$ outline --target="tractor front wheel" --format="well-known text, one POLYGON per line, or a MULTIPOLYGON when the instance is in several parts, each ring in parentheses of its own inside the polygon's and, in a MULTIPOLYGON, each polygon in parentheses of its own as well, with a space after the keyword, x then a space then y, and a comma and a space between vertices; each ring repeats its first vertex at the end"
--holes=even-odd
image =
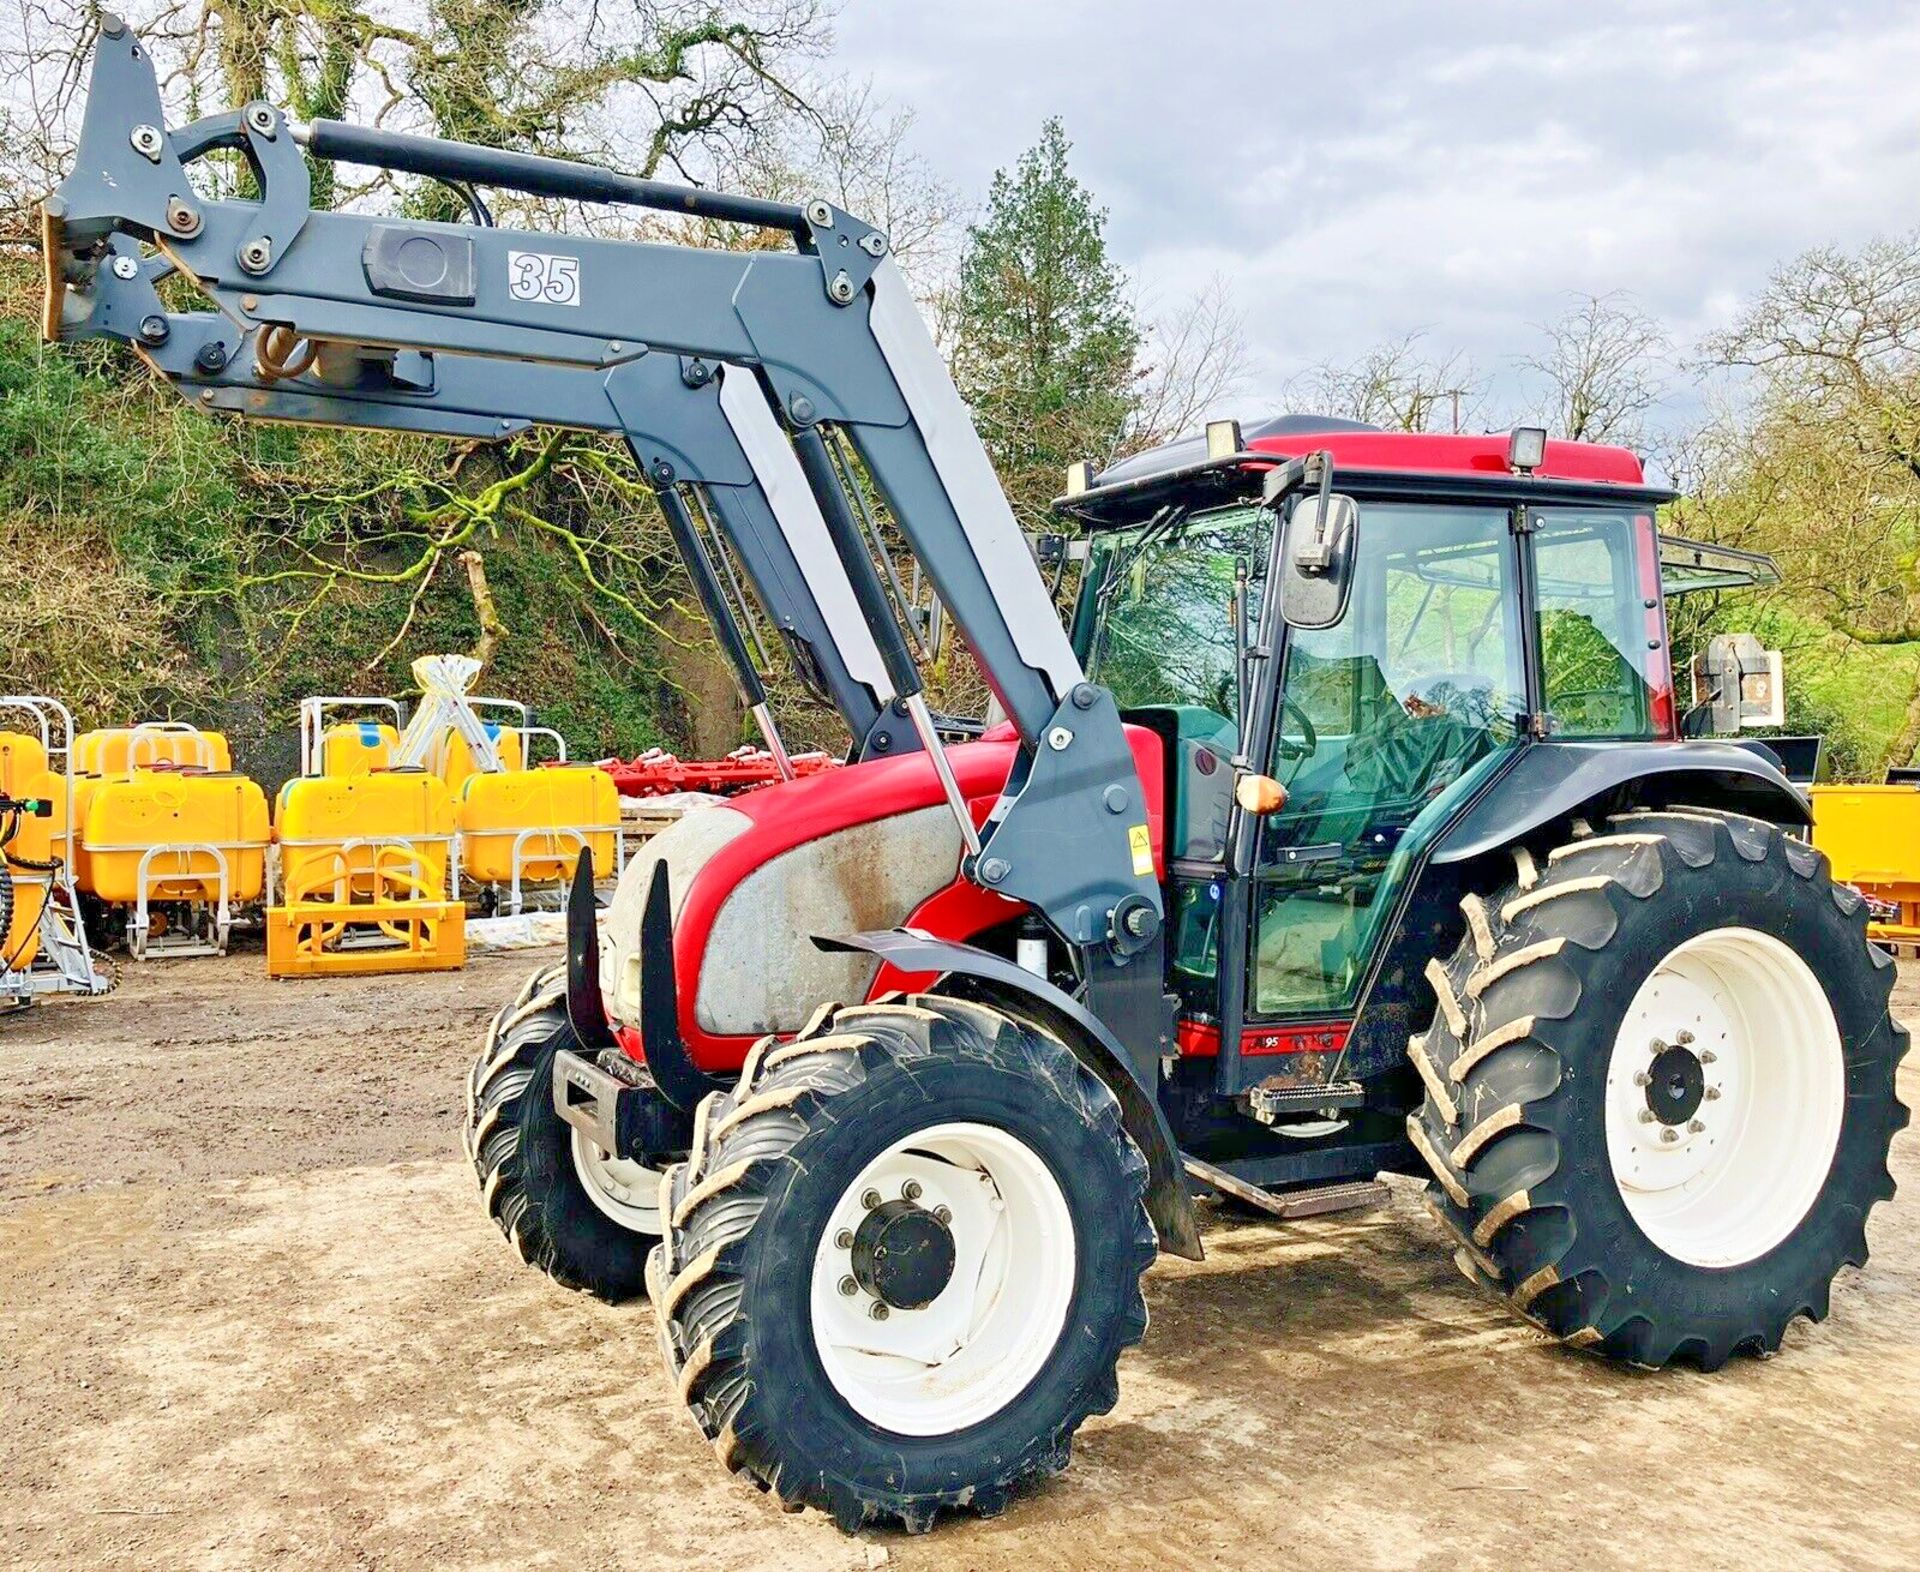
POLYGON ((654 1304, 671 1378, 722 1462, 791 1505, 821 1508, 849 1531, 876 1520, 924 1530, 943 1507, 997 1513, 1020 1483, 1061 1470, 1078 1425, 1117 1401, 1116 1361, 1147 1325, 1139 1280, 1157 1249, 1143 1200, 1147 1171, 1111 1093, 1058 1039, 978 1004, 927 997, 826 1013, 795 1041, 756 1049, 733 1092, 709 1096, 698 1112, 689 1163, 671 1170, 661 1195, 669 1226, 649 1265, 654 1304))
POLYGON ((550 967, 532 975, 517 997, 497 1014, 469 1076, 465 1141, 488 1213, 522 1258, 564 1285, 616 1302, 643 1291, 646 1254, 659 1236, 659 1171, 601 1151, 561 1118, 553 1106, 553 1066, 556 1053, 578 1046, 565 1010, 565 968, 550 967))
POLYGON ((1408 1133, 1438 1182, 1429 1194, 1466 1274, 1566 1341, 1649 1367, 1680 1360, 1715 1369, 1735 1352, 1773 1353, 1795 1316, 1823 1319, 1840 1266, 1865 1264, 1867 1212, 1894 1192, 1886 1161, 1892 1135, 1908 1121, 1893 1080, 1908 1039, 1888 1015, 1893 965, 1866 937, 1862 898, 1831 881, 1821 854, 1768 823, 1709 809, 1628 812, 1537 859, 1517 851, 1518 879, 1495 897, 1464 901, 1469 933, 1451 960, 1429 966, 1439 1005, 1431 1028, 1409 1046, 1427 1093, 1408 1133))

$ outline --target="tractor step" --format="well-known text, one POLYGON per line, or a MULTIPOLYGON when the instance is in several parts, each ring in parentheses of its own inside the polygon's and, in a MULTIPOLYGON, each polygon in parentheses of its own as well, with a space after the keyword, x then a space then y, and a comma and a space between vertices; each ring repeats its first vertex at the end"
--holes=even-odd
POLYGON ((1374 1210, 1387 1204, 1392 1194, 1389 1186, 1380 1180, 1350 1181, 1274 1193, 1263 1189, 1219 1167, 1183 1153, 1183 1162, 1188 1175, 1209 1188, 1287 1221, 1337 1212, 1374 1210))
POLYGON ((1360 1107, 1365 1101, 1364 1089, 1359 1081, 1339 1081, 1319 1085, 1279 1087, 1256 1086, 1248 1092, 1249 1110, 1256 1119, 1269 1124, 1296 1114, 1311 1113, 1326 1109, 1360 1107))

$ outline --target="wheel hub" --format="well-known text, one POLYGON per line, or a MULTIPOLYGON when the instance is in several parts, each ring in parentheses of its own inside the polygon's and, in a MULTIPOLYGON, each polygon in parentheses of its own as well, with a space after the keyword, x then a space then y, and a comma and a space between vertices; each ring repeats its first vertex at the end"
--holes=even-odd
POLYGON ((1649 1066, 1645 1091, 1647 1107, 1661 1124, 1667 1126, 1684 1126, 1692 1119, 1703 1101, 1706 1089, 1705 1068, 1699 1056, 1685 1046, 1668 1046, 1657 1054, 1649 1066))
POLYGON ((957 1120, 916 1130, 878 1155, 846 1186, 825 1222, 816 1248, 810 1297, 815 1347, 836 1390, 860 1416, 884 1429, 907 1435, 947 1434, 980 1421, 1015 1399, 1046 1361, 1064 1324, 1076 1282, 1076 1239, 1065 1192, 1044 1159, 1017 1136, 996 1126, 957 1120))
POLYGON ((957 1255, 952 1232, 936 1215, 905 1200, 889 1200, 869 1212, 855 1234, 851 1255, 852 1272, 857 1284, 870 1295, 894 1309, 919 1310, 930 1304, 943 1292, 953 1276, 957 1255))
POLYGON ((1607 1157, 1629 1215, 1659 1249, 1694 1266, 1724 1267, 1751 1260, 1777 1245, 1804 1216, 1831 1164, 1845 1108, 1845 1070, 1836 1018, 1813 968, 1784 941, 1751 928, 1727 927, 1695 935, 1674 946, 1635 993, 1617 1031, 1604 1086, 1607 1157))

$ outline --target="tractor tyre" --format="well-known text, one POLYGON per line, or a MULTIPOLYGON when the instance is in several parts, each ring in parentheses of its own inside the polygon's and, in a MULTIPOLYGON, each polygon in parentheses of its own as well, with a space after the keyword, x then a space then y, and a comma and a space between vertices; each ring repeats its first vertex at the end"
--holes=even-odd
POLYGON ((658 1238, 658 1171, 602 1153, 558 1116, 553 1104, 552 1081, 555 1054, 578 1045, 566 1014, 564 966, 536 971, 517 996, 496 1015, 469 1077, 464 1145, 475 1169, 487 1211, 522 1259, 564 1285, 615 1303, 644 1291, 646 1254, 658 1238))
POLYGON ((1148 1165, 1125 1130, 1115 1097, 1057 1038, 979 1004, 925 995, 900 1003, 821 1011, 798 1039, 756 1047, 732 1092, 711 1094, 700 1106, 688 1162, 670 1170, 661 1195, 669 1226, 649 1262, 655 1313, 672 1381, 725 1467, 750 1477, 787 1507, 822 1509, 847 1532, 876 1521, 924 1532, 943 1508, 995 1515, 1018 1486, 1064 1469, 1077 1427, 1117 1402, 1117 1358, 1147 1327, 1140 1279, 1157 1249, 1143 1201, 1148 1165))
POLYGON ((1840 1266, 1865 1264, 1867 1212, 1895 1190, 1886 1162, 1891 1138, 1908 1120, 1894 1077, 1909 1038, 1888 1015, 1893 962, 1866 939, 1863 898, 1830 879, 1825 856, 1769 823, 1713 809, 1677 808, 1626 812, 1537 859, 1516 847, 1517 880, 1492 898, 1466 897, 1467 934, 1452 958, 1427 968, 1439 1002, 1431 1028, 1409 1046, 1426 1094, 1408 1134, 1436 1178, 1428 1200, 1452 1238, 1461 1271, 1565 1342, 1650 1368, 1680 1361, 1715 1370, 1735 1352, 1772 1354, 1795 1316, 1823 1320, 1840 1266))

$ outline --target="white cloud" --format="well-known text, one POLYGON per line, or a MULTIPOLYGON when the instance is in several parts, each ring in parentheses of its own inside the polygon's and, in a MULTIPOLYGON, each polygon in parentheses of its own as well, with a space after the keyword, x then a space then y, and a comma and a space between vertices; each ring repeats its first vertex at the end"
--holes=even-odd
POLYGON ((1247 316, 1269 403, 1292 370, 1417 328, 1498 373, 1573 291, 1628 290, 1685 344, 1722 322, 1779 261, 1817 243, 1849 244, 1920 221, 1920 8, 1905 0, 1763 5, 1710 0, 1628 0, 1603 7, 1494 0, 1470 8, 1409 0, 1175 7, 1153 0, 976 0, 962 7, 850 0, 839 20, 839 61, 918 113, 917 147, 962 189, 975 192, 1031 142, 1044 115, 1064 115, 1080 174, 1110 209, 1113 250, 1154 296, 1167 300, 1222 275, 1247 316))

